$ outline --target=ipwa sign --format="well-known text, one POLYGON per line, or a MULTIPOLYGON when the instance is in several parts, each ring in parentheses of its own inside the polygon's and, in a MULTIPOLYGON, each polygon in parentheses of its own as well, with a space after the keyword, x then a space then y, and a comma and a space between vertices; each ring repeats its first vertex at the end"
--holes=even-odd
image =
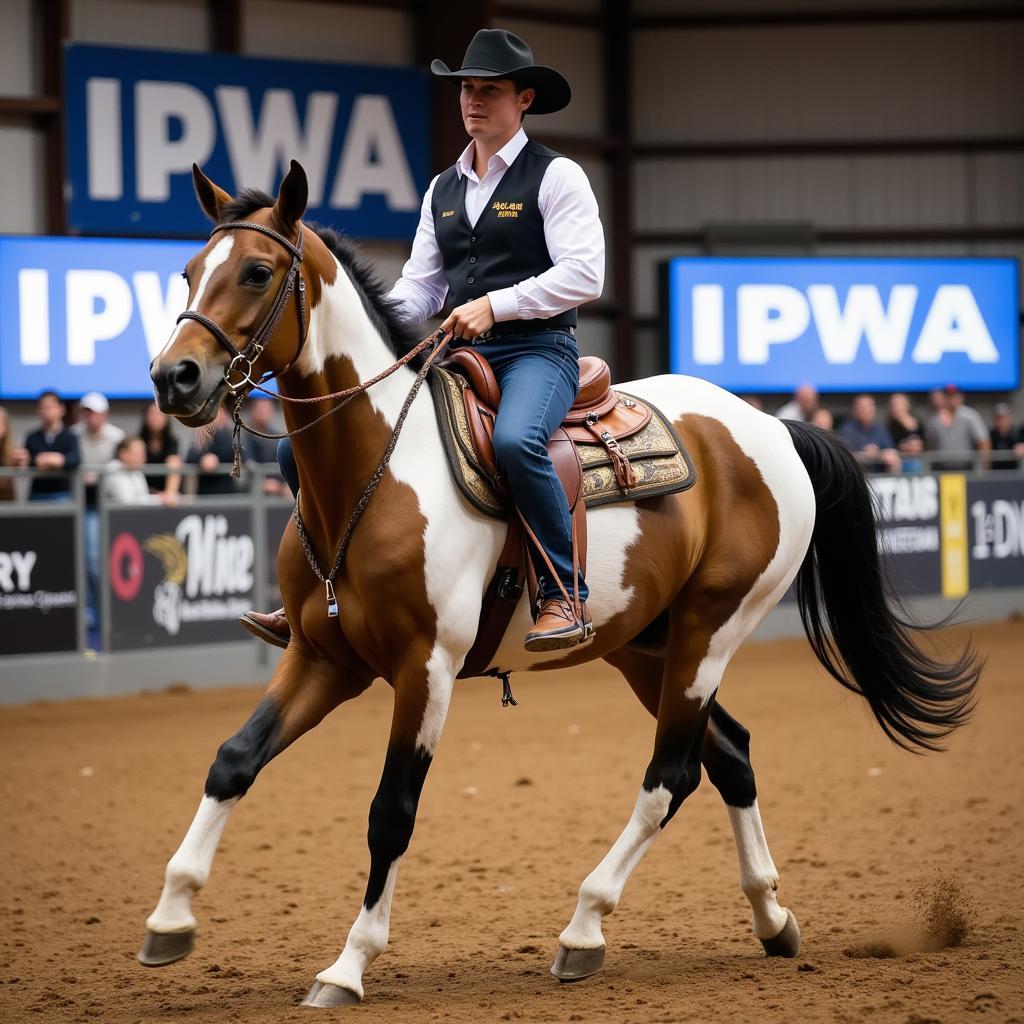
POLYGON ((170 338, 177 316, 188 304, 188 288, 180 272, 199 247, 197 242, 100 239, 0 237, 0 397, 31 398, 50 387, 71 398, 96 389, 112 397, 143 397, 153 394, 147 366, 170 338))
POLYGON ((194 198, 191 171, 193 161, 231 195, 245 186, 274 193, 292 158, 306 169, 310 187, 308 216, 362 237, 409 238, 414 234, 428 170, 427 87, 422 73, 408 68, 319 64, 241 57, 74 45, 65 50, 65 86, 69 180, 69 224, 74 230, 97 233, 200 236, 210 227, 194 198))
POLYGON ((824 391, 885 390, 925 390, 952 382, 967 390, 1014 390, 1020 382, 1020 322, 1017 263, 1011 259, 923 259, 675 258, 663 265, 663 305, 671 371, 698 375, 733 391, 790 391, 805 381, 824 391))

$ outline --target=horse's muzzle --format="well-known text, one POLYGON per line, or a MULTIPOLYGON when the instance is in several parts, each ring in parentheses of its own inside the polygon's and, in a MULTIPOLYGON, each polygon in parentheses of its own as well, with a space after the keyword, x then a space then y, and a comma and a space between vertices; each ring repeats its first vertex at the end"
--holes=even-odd
MULTIPOLYGON (((197 360, 186 358, 169 364, 153 363, 151 370, 157 404, 164 413, 183 419, 194 420, 213 417, 218 403, 214 399, 219 393, 219 389, 197 360)), ((217 375, 219 381, 223 371, 219 367, 217 375)))

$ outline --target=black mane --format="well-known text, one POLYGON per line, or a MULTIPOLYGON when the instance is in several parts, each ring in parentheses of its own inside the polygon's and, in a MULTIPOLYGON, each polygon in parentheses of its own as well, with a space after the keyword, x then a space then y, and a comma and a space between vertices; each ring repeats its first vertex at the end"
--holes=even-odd
MULTIPOLYGON (((419 340, 415 325, 408 324, 401 318, 397 304, 387 299, 387 291, 371 264, 363 257, 354 241, 332 228, 305 221, 305 225, 316 234, 338 260, 355 287, 372 322, 395 356, 400 357, 410 350, 419 340)), ((274 206, 274 199, 259 189, 245 188, 221 210, 221 223, 245 219, 256 211, 274 206)))

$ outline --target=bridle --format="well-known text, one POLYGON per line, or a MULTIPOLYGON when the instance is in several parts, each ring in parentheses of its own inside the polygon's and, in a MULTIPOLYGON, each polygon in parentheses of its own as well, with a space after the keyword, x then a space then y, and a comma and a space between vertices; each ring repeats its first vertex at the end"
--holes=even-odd
POLYGON ((193 320, 204 326, 233 357, 225 371, 224 382, 233 395, 238 397, 245 387, 255 388, 287 372, 301 355, 307 337, 306 286, 301 271, 304 226, 299 221, 297 239, 294 244, 273 228, 251 221, 234 221, 216 225, 211 232, 211 238, 220 231, 239 230, 253 230, 270 237, 292 254, 291 265, 266 316, 240 352, 222 328, 208 316, 195 310, 185 310, 177 317, 176 324, 184 320, 193 320), (252 377, 254 365, 266 348, 281 319, 285 307, 293 292, 297 295, 295 306, 298 319, 298 344, 290 361, 280 370, 266 373, 257 380, 252 377), (241 378, 234 382, 231 376, 239 374, 241 378))
POLYGON ((306 287, 301 273, 303 228, 300 220, 295 244, 273 229, 252 221, 237 221, 216 225, 210 238, 219 231, 240 229, 257 231, 277 241, 292 254, 291 266, 266 317, 240 352, 222 328, 206 315, 193 310, 183 311, 175 321, 193 320, 204 326, 233 357, 224 374, 224 383, 235 399, 233 440, 234 456, 231 478, 237 478, 240 471, 240 429, 262 438, 278 440, 304 432, 342 409, 353 399, 398 370, 429 349, 400 411, 381 460, 357 501, 335 553, 333 564, 325 574, 320 568, 303 522, 298 493, 295 500, 294 517, 297 531, 312 572, 324 585, 329 618, 339 615, 333 582, 344 560, 353 531, 387 468, 409 411, 430 369, 451 339, 452 333, 441 328, 427 336, 390 366, 369 380, 350 388, 327 395, 296 398, 267 391, 263 384, 286 373, 300 357, 307 336, 306 287), (338 403, 301 427, 279 434, 263 432, 244 423, 241 417, 242 402, 253 389, 280 401, 298 404, 316 403, 338 399, 338 403), (296 307, 299 325, 299 341, 292 359, 281 370, 265 372, 258 380, 252 379, 254 364, 265 350, 282 317, 284 308, 293 292, 297 293, 296 307), (232 374, 239 374, 241 379, 233 383, 232 374))

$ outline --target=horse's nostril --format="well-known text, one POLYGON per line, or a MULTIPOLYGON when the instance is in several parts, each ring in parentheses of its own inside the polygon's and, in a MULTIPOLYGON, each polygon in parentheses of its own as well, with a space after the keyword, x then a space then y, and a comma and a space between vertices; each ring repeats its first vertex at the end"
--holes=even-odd
POLYGON ((195 360, 185 359, 174 365, 168 372, 168 379, 171 389, 181 395, 187 395, 195 391, 199 385, 202 373, 199 365, 195 360))

